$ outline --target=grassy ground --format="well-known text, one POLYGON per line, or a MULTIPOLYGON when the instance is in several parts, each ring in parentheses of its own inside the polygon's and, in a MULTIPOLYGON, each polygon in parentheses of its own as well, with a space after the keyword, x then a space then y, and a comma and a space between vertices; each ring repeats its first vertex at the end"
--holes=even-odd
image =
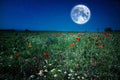
POLYGON ((102 33, 92 33, 88 32, 84 33, 72 32, 9 32, 1 31, 0 34, 0 80, 118 80, 120 77, 119 78, 120 72, 120 61, 119 63, 120 57, 120 32, 102 33))

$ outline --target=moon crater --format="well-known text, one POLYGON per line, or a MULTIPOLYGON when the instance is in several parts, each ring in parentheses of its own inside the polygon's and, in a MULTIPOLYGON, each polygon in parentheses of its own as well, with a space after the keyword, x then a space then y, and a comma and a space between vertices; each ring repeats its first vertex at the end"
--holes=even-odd
POLYGON ((71 17, 73 21, 74 22, 78 24, 84 24, 89 21, 91 14, 90 10, 87 6, 80 4, 81 5, 76 5, 76 6, 72 8, 71 13, 71 17))

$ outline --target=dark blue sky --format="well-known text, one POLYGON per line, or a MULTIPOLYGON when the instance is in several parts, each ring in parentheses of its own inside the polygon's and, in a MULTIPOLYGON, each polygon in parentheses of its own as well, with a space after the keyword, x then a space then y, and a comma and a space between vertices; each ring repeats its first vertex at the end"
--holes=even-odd
POLYGON ((120 0, 0 0, 0 29, 18 29, 22 30, 26 29, 35 30, 61 31, 96 31, 96 29, 99 29, 101 31, 103 31, 105 27, 110 27, 113 29, 115 29, 120 30, 120 0), (83 4, 87 6, 88 6, 91 11, 91 17, 89 21, 85 24, 81 25, 79 25, 73 22, 70 16, 71 9, 78 4, 83 4))

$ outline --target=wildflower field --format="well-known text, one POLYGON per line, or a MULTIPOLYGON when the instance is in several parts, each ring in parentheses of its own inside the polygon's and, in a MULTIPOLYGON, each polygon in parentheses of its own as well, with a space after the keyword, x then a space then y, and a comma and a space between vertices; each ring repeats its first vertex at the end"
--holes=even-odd
POLYGON ((0 80, 118 80, 120 79, 119 74, 120 76, 120 64, 119 59, 120 61, 120 32, 101 32, 103 33, 97 32, 13 32, 15 31, 8 32, 4 31, 0 31, 0 80))

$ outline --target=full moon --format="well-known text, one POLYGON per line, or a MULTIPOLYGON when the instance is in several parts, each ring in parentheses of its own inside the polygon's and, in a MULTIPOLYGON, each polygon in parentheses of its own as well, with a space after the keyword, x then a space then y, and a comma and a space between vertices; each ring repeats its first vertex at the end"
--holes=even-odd
POLYGON ((87 6, 80 4, 81 5, 77 5, 72 8, 71 13, 71 17, 73 21, 74 22, 78 24, 84 24, 89 21, 91 14, 90 10, 87 6))

